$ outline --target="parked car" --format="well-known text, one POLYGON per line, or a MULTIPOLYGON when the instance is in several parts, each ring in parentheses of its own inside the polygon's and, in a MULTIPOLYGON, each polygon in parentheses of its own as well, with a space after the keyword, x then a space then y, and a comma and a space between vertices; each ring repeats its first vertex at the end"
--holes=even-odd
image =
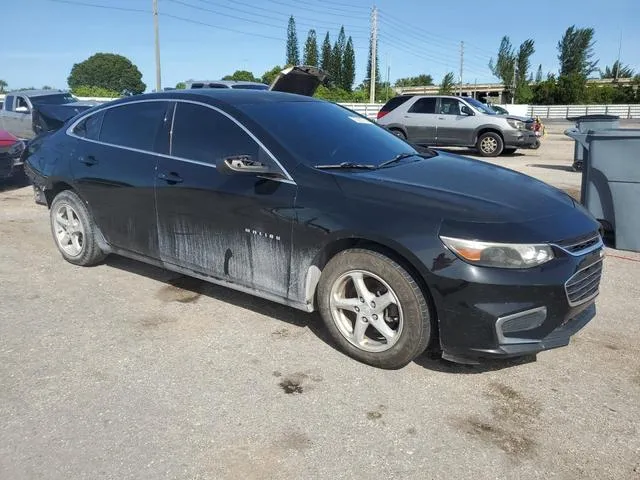
POLYGON ((317 88, 326 78, 327 74, 318 68, 311 66, 300 65, 284 68, 274 80, 271 85, 255 82, 228 80, 204 81, 189 80, 185 83, 187 89, 216 88, 263 90, 278 91, 310 96, 315 92, 317 88))
POLYGON ((503 153, 512 154, 519 148, 530 148, 536 145, 537 140, 533 130, 533 120, 527 117, 507 116, 498 115, 488 106, 470 97, 415 95, 402 95, 390 99, 377 114, 377 122, 395 134, 411 142, 438 147, 458 146, 476 148, 481 156, 494 157, 503 153))
POLYGON ((453 361, 468 362, 487 357, 512 357, 562 346, 594 316, 604 253, 597 222, 566 193, 530 177, 476 160, 427 149, 419 151, 370 120, 336 104, 304 96, 276 92, 224 89, 166 91, 117 100, 82 113, 61 130, 41 135, 29 144, 25 169, 34 186, 36 202, 48 206, 53 239, 62 257, 74 265, 94 265, 110 254, 118 254, 278 302, 308 312, 319 310, 330 335, 345 353, 361 361, 382 368, 401 368, 429 347, 453 361))
POLYGON ((95 106, 98 102, 81 102, 70 93, 59 90, 26 90, 7 93, 0 114, 0 128, 22 139, 29 139, 42 132, 57 129, 68 119, 83 111, 95 106))
POLYGON ((498 105, 496 105, 490 104, 489 106, 496 114, 503 115, 509 115, 509 111, 504 108, 498 105))
POLYGON ((25 148, 25 143, 7 131, 0 130, 0 179, 5 179, 20 176, 22 172, 22 168, 23 162, 21 158, 25 148))

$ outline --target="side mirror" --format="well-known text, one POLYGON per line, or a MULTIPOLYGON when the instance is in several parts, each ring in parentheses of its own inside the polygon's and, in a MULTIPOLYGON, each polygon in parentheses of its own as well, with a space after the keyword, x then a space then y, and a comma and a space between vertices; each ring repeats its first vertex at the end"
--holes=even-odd
POLYGON ((464 115, 469 116, 473 116, 474 114, 473 112, 468 106, 464 105, 461 108, 461 114, 464 115))
POLYGON ((220 159, 217 163, 217 168, 222 172, 228 174, 237 173, 260 175, 272 173, 270 167, 258 161, 253 160, 250 155, 238 155, 220 159))
POLYGON ((17 113, 21 113, 28 114, 29 112, 29 111, 28 107, 22 106, 18 106, 20 107, 16 107, 14 111, 17 113))

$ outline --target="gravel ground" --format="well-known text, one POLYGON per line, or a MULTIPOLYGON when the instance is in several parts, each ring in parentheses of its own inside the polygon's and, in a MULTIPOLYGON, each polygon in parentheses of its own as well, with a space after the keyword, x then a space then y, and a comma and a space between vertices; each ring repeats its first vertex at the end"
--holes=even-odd
MULTIPOLYGON (((383 371, 357 363, 338 352, 327 339, 318 317, 117 257, 93 268, 77 268, 63 261, 50 236, 47 210, 33 204, 30 189, 5 186, 0 194, 0 384, 0 479, 290 479, 294 478, 421 479, 640 479, 640 307, 634 300, 640 296, 640 255, 608 249, 597 317, 564 348, 542 353, 533 361, 490 364, 478 367, 457 366, 424 356, 400 371, 383 371)), ((564 188, 578 188, 580 175, 569 171, 573 143, 550 131, 539 150, 494 160, 564 188)))

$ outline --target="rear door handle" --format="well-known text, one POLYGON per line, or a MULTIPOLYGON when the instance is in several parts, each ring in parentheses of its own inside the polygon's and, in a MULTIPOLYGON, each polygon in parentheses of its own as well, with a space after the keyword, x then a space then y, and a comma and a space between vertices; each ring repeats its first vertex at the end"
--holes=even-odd
POLYGON ((446 118, 444 117, 438 117, 439 120, 443 120, 446 118))
POLYGON ((175 184, 183 182, 183 179, 178 174, 174 172, 171 172, 167 174, 163 173, 158 174, 158 178, 170 184, 175 184))
POLYGON ((94 156, 90 155, 86 157, 80 157, 79 160, 82 163, 88 166, 92 166, 97 164, 99 162, 98 161, 94 156))

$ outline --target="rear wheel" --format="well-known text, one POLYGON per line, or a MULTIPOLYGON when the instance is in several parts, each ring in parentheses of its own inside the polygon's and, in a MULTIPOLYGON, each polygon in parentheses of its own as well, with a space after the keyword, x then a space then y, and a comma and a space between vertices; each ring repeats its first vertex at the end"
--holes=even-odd
POLYGON ((390 129, 391 133, 392 133, 398 137, 403 139, 406 140, 407 138, 403 131, 399 129, 390 129))
POLYGON ((499 155, 502 153, 504 146, 503 141, 499 134, 492 132, 486 132, 479 136, 477 141, 476 146, 481 156, 488 157, 494 157, 499 155))
POLYGON ((396 369, 405 366, 426 349, 431 333, 431 321, 426 298, 420 288, 409 273, 395 261, 377 252, 360 249, 352 249, 339 253, 328 263, 323 272, 318 289, 318 303, 323 320, 333 338, 347 355, 360 361, 379 368, 396 369))
POLYGON ((89 266, 98 263, 104 259, 105 255, 98 245, 97 240, 98 230, 82 200, 72 190, 65 190, 57 195, 53 200, 50 211, 50 220, 52 233, 59 251, 66 260, 74 265, 89 266))

